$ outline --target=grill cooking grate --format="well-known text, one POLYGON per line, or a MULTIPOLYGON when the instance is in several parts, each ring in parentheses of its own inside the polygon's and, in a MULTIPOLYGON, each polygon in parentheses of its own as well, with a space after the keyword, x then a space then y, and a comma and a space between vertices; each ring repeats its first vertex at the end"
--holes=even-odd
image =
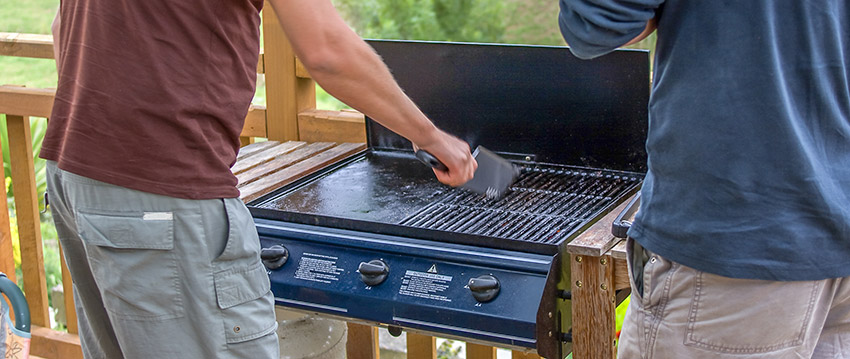
POLYGON ((523 168, 522 173, 507 195, 499 200, 491 200, 474 193, 458 189, 451 190, 443 197, 402 221, 401 225, 514 240, 556 244, 570 236, 572 232, 591 219, 615 200, 639 184, 640 179, 630 174, 603 170, 592 170, 546 165, 531 165, 523 168))

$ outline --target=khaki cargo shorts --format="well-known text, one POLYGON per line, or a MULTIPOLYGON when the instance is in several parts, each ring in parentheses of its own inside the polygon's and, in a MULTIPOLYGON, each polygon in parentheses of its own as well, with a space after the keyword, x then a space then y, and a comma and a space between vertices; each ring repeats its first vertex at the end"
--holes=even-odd
POLYGON ((628 239, 627 248, 632 294, 620 337, 618 359, 654 358, 665 359, 686 358, 690 359, 753 358, 775 359, 788 358, 850 358, 850 277, 813 281, 786 282, 727 278, 696 270, 671 261, 644 249, 635 241, 628 239))
POLYGON ((259 241, 250 213, 239 199, 188 200, 146 193, 108 184, 59 170, 54 162, 48 162, 47 170, 50 205, 59 237, 74 284, 74 297, 78 314, 80 338, 86 358, 279 358, 273 298, 268 277, 259 257, 259 241))

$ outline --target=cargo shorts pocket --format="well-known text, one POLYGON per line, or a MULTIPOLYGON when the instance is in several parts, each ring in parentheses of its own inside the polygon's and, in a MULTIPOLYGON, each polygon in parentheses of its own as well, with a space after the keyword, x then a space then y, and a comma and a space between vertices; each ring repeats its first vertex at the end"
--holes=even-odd
POLYGON ((694 295, 689 315, 685 344, 703 349, 714 353, 735 354, 747 354, 768 353, 802 345, 811 320, 820 285, 815 281, 793 282, 783 282, 728 278, 694 270, 696 274, 694 280, 694 295), (742 322, 747 329, 742 331, 742 322))
POLYGON ((173 250, 174 245, 173 212, 120 212, 100 213, 81 211, 76 215, 76 223, 79 235, 84 243, 93 275, 104 302, 105 309, 116 318, 134 320, 160 320, 183 317, 184 313, 177 258, 173 250))
POLYGON ((238 269, 227 270, 214 274, 215 289, 218 306, 221 310, 226 340, 228 344, 238 343, 262 337, 275 331, 276 325, 273 297, 270 290, 270 283, 268 275, 263 267, 257 263, 257 265, 238 269))

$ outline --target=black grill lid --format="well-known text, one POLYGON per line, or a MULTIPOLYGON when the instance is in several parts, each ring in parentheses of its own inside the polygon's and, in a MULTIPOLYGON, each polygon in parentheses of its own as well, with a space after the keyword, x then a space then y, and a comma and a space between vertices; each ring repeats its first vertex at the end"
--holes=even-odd
MULTIPOLYGON (((619 50, 592 60, 582 60, 574 57, 566 47, 402 41, 370 40, 370 44, 383 59, 404 91, 437 126, 469 142, 472 148, 482 145, 495 152, 529 155, 532 161, 638 172, 646 172, 646 155, 645 148, 650 84, 648 52, 643 50, 619 50)), ((369 147, 379 149, 410 150, 408 141, 367 118, 367 136, 369 147)))

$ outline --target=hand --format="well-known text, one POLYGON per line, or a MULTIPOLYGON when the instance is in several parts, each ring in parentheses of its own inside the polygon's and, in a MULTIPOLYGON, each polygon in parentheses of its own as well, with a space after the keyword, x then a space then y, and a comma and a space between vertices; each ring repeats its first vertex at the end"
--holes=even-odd
POLYGON ((461 185, 472 179, 478 165, 471 153, 469 145, 464 141, 436 128, 429 141, 414 145, 415 150, 420 148, 429 152, 448 167, 448 171, 443 171, 434 169, 434 173, 439 181, 445 184, 456 187, 461 185))

